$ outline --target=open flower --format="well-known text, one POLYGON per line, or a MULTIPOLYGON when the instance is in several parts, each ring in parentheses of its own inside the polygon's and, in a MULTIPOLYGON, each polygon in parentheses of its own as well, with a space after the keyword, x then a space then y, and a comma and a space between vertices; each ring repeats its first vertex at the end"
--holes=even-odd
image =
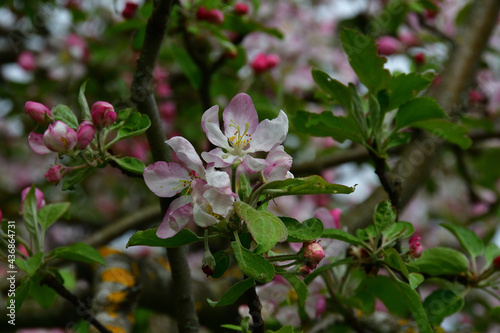
POLYGON ((157 236, 161 238, 170 238, 179 232, 192 220, 201 227, 207 227, 218 222, 220 217, 226 217, 231 212, 234 196, 230 188, 230 179, 227 173, 215 170, 211 164, 206 170, 200 158, 189 141, 182 137, 177 136, 166 141, 173 149, 180 161, 184 163, 185 167, 175 162, 157 162, 148 166, 143 173, 146 184, 158 197, 172 197, 183 191, 184 195, 174 200, 171 204, 157 232, 157 236))
POLYGON ((241 93, 234 97, 223 112, 224 134, 219 127, 219 109, 217 105, 213 106, 204 113, 202 119, 202 127, 211 143, 220 148, 216 148, 207 153, 207 152, 202 153, 202 156, 207 163, 214 163, 214 167, 226 167, 238 161, 242 162, 246 169, 252 172, 257 172, 263 170, 267 165, 266 160, 255 158, 248 154, 261 151, 268 152, 282 143, 284 140, 288 131, 288 118, 284 112, 280 111, 278 117, 272 120, 266 119, 259 123, 257 112, 250 97, 247 94, 241 93))

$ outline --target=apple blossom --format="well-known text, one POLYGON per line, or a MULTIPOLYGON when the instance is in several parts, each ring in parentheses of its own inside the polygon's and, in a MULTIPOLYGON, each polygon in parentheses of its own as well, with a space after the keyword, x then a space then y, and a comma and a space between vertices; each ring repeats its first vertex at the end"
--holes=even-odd
POLYGON ((51 120, 53 118, 52 115, 51 111, 44 105, 40 103, 31 101, 29 101, 25 103, 25 114, 29 115, 29 116, 39 124, 43 124, 47 122, 47 120, 51 120))
POLYGON ((101 127, 108 127, 116 121, 117 115, 112 105, 109 103, 101 101, 93 103, 91 110, 91 114, 92 120, 96 126, 101 127))
MULTIPOLYGON (((35 189, 36 205, 36 209, 39 210, 45 206, 44 194, 43 193, 40 189, 36 188, 35 189)), ((21 201, 20 210, 22 213, 25 200, 31 188, 32 187, 27 187, 21 191, 21 201)))
POLYGON ((181 162, 184 163, 185 167, 177 163, 160 161, 150 165, 143 172, 145 182, 151 191, 160 197, 172 197, 186 190, 186 195, 179 197, 172 202, 157 232, 159 238, 168 238, 173 236, 181 230, 192 220, 201 227, 207 227, 218 222, 220 217, 226 217, 232 210, 234 196, 230 189, 230 179, 227 173, 215 170, 211 164, 206 171, 200 158, 191 143, 183 137, 176 136, 166 141, 172 148, 181 162))
POLYGON ((214 163, 214 167, 226 167, 231 165, 236 162, 241 162, 248 171, 257 172, 266 168, 267 164, 265 160, 252 157, 250 154, 261 151, 268 152, 281 144, 284 140, 288 131, 288 118, 284 112, 280 111, 278 117, 272 120, 266 119, 259 123, 257 112, 250 97, 247 94, 241 93, 234 97, 223 112, 224 134, 219 127, 219 107, 216 105, 207 110, 202 117, 202 127, 207 136, 208 140, 217 147, 209 152, 202 153, 202 156, 207 163, 214 163))
POLYGON ((306 260, 306 265, 312 269, 315 269, 319 263, 325 256, 325 254, 323 248, 319 243, 315 242, 307 242, 302 245, 306 248, 305 249, 303 253, 303 256, 306 260))
POLYGON ((77 129, 77 140, 76 149, 80 150, 86 148, 94 138, 96 131, 96 129, 92 122, 88 120, 84 120, 80 124, 77 129))
POLYGON ((292 163, 292 157, 284 151, 284 147, 280 145, 269 152, 266 158, 267 167, 262 171, 262 177, 265 182, 269 182, 277 180, 283 180, 289 178, 293 178, 293 176, 289 171, 291 167, 292 163))
POLYGON ((49 150, 60 153, 65 153, 71 150, 76 146, 77 142, 77 134, 75 130, 71 128, 65 123, 59 120, 49 125, 43 136, 43 141, 45 145, 49 150))
POLYGON ((281 61, 279 55, 275 54, 269 54, 259 53, 250 64, 252 68, 256 73, 260 73, 273 68, 277 66, 281 61))

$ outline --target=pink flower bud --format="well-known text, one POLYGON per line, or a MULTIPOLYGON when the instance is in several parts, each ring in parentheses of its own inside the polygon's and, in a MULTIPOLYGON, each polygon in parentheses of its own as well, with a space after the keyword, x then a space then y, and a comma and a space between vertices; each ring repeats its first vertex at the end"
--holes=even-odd
POLYGON ((209 252, 206 252, 204 257, 202 261, 202 271, 208 276, 206 277, 213 275, 215 271, 216 262, 215 259, 212 254, 208 251, 209 252))
POLYGON ((96 129, 92 122, 88 121, 89 120, 86 120, 82 121, 77 129, 77 140, 76 149, 82 150, 83 149, 87 147, 93 139, 95 135, 96 131, 96 129))
POLYGON ((273 68, 277 66, 280 62, 280 57, 276 54, 269 54, 259 53, 250 64, 252 68, 256 73, 260 73, 273 68))
POLYGON ((46 179, 49 183, 55 183, 55 184, 59 183, 62 179, 66 171, 65 167, 64 169, 61 165, 55 165, 49 168, 49 169, 44 175, 46 179))
POLYGON ((404 31, 406 32, 402 32, 399 36, 399 40, 407 47, 411 47, 418 46, 420 42, 418 37, 413 33, 409 31, 404 31))
POLYGON ((96 126, 101 127, 108 127, 116 121, 117 115, 112 105, 106 102, 100 101, 94 103, 91 109, 91 116, 93 121, 96 126))
POLYGON ((47 154, 52 153, 52 151, 48 149, 44 143, 43 136, 43 134, 39 134, 37 133, 31 132, 28 138, 28 143, 31 149, 36 153, 40 155, 44 155, 47 154))
POLYGON ((493 266, 498 270, 500 270, 500 255, 496 257, 493 261, 493 266))
POLYGON ((302 275, 309 275, 311 272, 311 268, 310 268, 306 265, 302 265, 301 267, 300 265, 299 271, 300 271, 302 275))
POLYGON ((206 20, 211 23, 217 25, 218 25, 222 24, 224 20, 224 16, 223 12, 217 9, 210 9, 212 10, 208 10, 207 13, 206 20))
POLYGON ((202 6, 202 7, 199 8, 196 14, 197 19, 200 20, 206 20, 207 18, 207 12, 208 12, 206 8, 202 6))
POLYGON ((17 246, 17 250, 22 254, 26 256, 29 256, 28 252, 26 248, 23 244, 20 244, 17 246))
POLYGON ((45 145, 49 150, 60 153, 65 153, 73 149, 77 142, 77 134, 75 130, 71 128, 65 123, 59 120, 49 125, 43 136, 43 140, 45 145))
MULTIPOLYGON (((36 205, 36 209, 39 210, 45 206, 45 204, 44 195, 42 191, 37 188, 35 188, 36 205)), ((22 213, 25 199, 29 192, 31 187, 27 187, 21 191, 21 203, 20 210, 22 213)))
POLYGON ((241 3, 236 3, 234 7, 234 12, 239 15, 245 15, 247 14, 249 10, 249 6, 247 4, 241 3))
POLYGON ((31 118, 37 122, 37 123, 42 124, 46 123, 48 121, 53 119, 51 112, 46 106, 40 103, 31 101, 29 101, 25 103, 25 114, 28 114, 31 118))
POLYGON ((335 228, 339 229, 340 227, 340 220, 342 212, 341 209, 335 208, 331 210, 330 209, 330 213, 334 221, 335 227, 335 228))
POLYGON ((418 245, 414 245, 410 247, 410 252, 412 257, 414 258, 418 258, 422 255, 423 249, 421 245, 419 243, 418 245))
POLYGON ((379 54, 389 56, 398 52, 401 50, 401 45, 399 41, 395 38, 391 36, 381 36, 377 41, 377 49, 379 54))
POLYGON ((321 295, 319 295, 319 297, 316 303, 315 310, 315 314, 317 319, 326 309, 326 305, 327 306, 325 297, 321 295))
POLYGON ((469 102, 472 104, 477 104, 482 103, 485 99, 485 95, 479 90, 477 90, 473 89, 475 90, 470 90, 468 94, 469 98, 469 102))
POLYGON ((28 51, 24 51, 19 54, 19 55, 17 59, 17 62, 20 67, 27 71, 33 71, 36 67, 36 61, 35 56, 32 52, 28 51))
POLYGON ((134 16, 138 6, 138 4, 133 2, 127 1, 127 2, 123 11, 122 12, 122 16, 127 19, 131 19, 134 16))
POLYGON ((419 52, 414 56, 414 60, 417 65, 421 65, 425 63, 426 59, 426 57, 424 53, 423 52, 419 52))
POLYGON ((419 236, 414 236, 409 239, 409 245, 411 246, 416 245, 420 245, 420 241, 421 237, 419 236))
POLYGON ((325 256, 324 250, 320 244, 316 242, 311 242, 313 243, 304 243, 305 249, 303 255, 307 262, 312 264, 315 267, 325 256))

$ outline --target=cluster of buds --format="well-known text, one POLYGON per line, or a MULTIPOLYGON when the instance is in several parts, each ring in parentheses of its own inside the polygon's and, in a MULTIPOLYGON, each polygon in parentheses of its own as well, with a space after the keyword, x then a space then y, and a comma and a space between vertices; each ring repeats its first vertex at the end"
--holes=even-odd
MULTIPOLYGON (((55 152, 60 155, 65 154, 72 154, 76 151, 82 151, 88 147, 96 135, 97 130, 108 127, 116 121, 117 115, 112 105, 106 102, 97 102, 93 104, 90 113, 92 120, 83 120, 76 129, 71 127, 62 120, 55 120, 53 112, 44 105, 36 102, 28 101, 25 105, 26 114, 41 126, 50 123, 43 134, 39 133, 31 132, 28 139, 28 143, 34 152, 41 155, 55 152)), ((65 167, 56 164, 49 169, 45 174, 47 181, 53 183, 58 183, 66 173, 73 168, 65 167)))
POLYGON ((254 71, 254 72, 259 73, 269 70, 279 65, 280 61, 281 61, 280 57, 276 54, 269 54, 259 53, 250 64, 250 65, 254 71))
POLYGON ((221 25, 222 24, 224 20, 224 16, 223 12, 217 9, 212 9, 208 10, 204 7, 203 6, 198 9, 198 10, 196 14, 196 18, 201 21, 206 21, 213 24, 217 25, 221 25))
POLYGON ((418 258, 422 255, 423 249, 420 243, 421 236, 416 236, 409 239, 409 246, 410 246, 409 250, 409 254, 414 258, 418 258))
POLYGON ((317 266, 325 256, 324 248, 318 242, 314 241, 307 241, 309 242, 304 242, 302 247, 303 249, 303 257, 305 261, 305 265, 301 266, 299 269, 302 274, 307 275, 313 270, 316 269, 317 266))

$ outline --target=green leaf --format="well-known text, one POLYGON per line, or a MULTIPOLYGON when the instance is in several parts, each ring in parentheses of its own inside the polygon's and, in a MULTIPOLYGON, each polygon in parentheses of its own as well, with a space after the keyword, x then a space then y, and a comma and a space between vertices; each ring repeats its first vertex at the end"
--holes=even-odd
POLYGON ((229 290, 224 293, 219 301, 214 301, 207 299, 208 303, 213 307, 218 306, 226 306, 232 304, 238 300, 246 291, 255 285, 255 280, 252 278, 248 278, 238 282, 232 286, 229 290))
POLYGON ((411 133, 407 132, 392 132, 392 133, 386 140, 383 145, 384 149, 389 149, 389 148, 398 146, 406 144, 410 141, 412 136, 411 133))
POLYGON ((293 117, 293 121, 298 131, 314 136, 321 137, 330 137, 339 142, 343 142, 346 140, 350 140, 357 143, 363 143, 363 137, 355 120, 351 117, 346 117, 336 116, 330 111, 325 111, 320 114, 303 111, 298 111, 293 117))
POLYGON ((388 86, 389 100, 388 110, 392 110, 407 102, 411 99, 417 96, 418 93, 424 89, 430 84, 431 80, 423 75, 415 73, 410 73, 408 74, 402 74, 395 76, 393 76, 388 86))
POLYGON ((63 203, 57 203, 49 204, 42 208, 38 213, 38 220, 44 232, 55 222, 69 209, 70 204, 68 201, 63 203))
POLYGON ((112 143, 108 144, 108 146, 111 144, 129 137, 137 136, 143 133, 150 127, 151 123, 147 115, 137 112, 133 112, 125 122, 123 126, 118 131, 117 136, 113 139, 112 143))
POLYGON ((259 246, 255 253, 260 254, 266 252, 272 249, 278 242, 282 242, 286 240, 288 235, 286 227, 280 219, 270 212, 266 211, 259 211, 246 203, 237 200, 234 204, 235 210, 239 217, 245 221, 247 226, 255 241, 259 246))
POLYGON ((231 243, 232 248, 237 262, 240 268, 244 274, 255 279, 256 281, 264 283, 270 282, 273 278, 275 274, 275 269, 273 265, 263 257, 252 252, 242 247, 237 241, 231 243))
POLYGON ((389 243, 394 240, 399 239, 403 239, 408 237, 414 233, 414 228, 412 224, 408 222, 401 221, 397 221, 399 222, 393 224, 387 229, 383 231, 382 232, 383 236, 385 237, 388 243, 389 243))
POLYGON ((424 276, 418 273, 410 273, 409 276, 409 282, 410 286, 412 289, 416 289, 424 280, 424 276))
POLYGON ((86 84, 89 80, 85 80, 80 87, 79 93, 78 96, 78 100, 82 111, 83 119, 87 120, 91 120, 91 116, 89 107, 85 96, 86 84))
POLYGON ((302 222, 289 217, 280 217, 281 220, 285 225, 288 231, 288 235, 287 242, 303 242, 319 238, 323 234, 324 228, 323 222, 317 218, 310 218, 302 222))
POLYGON ((230 257, 231 256, 227 255, 226 251, 221 250, 213 254, 216 264, 214 271, 214 272, 211 277, 215 279, 222 277, 222 276, 230 266, 230 257))
POLYGON ((296 275, 287 274, 283 274, 283 276, 292 286, 296 292, 297 294, 300 306, 304 306, 308 294, 308 290, 306 284, 296 275))
POLYGON ((125 157, 120 159, 118 158, 113 159, 120 167, 121 168, 127 171, 141 175, 143 174, 143 171, 146 167, 143 162, 136 158, 130 157, 125 157))
POLYGON ((424 273, 435 276, 442 275, 456 275, 467 271, 469 267, 469 261, 462 253, 450 248, 436 247, 423 251, 422 256, 412 263, 413 265, 418 267, 421 273, 424 273))
POLYGON ((399 281, 396 285, 397 285, 400 293, 403 294, 405 302, 410 310, 415 321, 421 333, 433 333, 433 329, 432 329, 428 319, 427 314, 422 304, 420 297, 416 291, 409 285, 403 282, 399 281))
POLYGON ((347 110, 351 110, 352 106, 352 99, 351 92, 349 88, 338 81, 330 77, 329 75, 322 71, 313 69, 312 74, 314 80, 319 87, 326 93, 335 99, 340 105, 344 106, 347 110))
POLYGON ((321 234, 321 238, 328 238, 340 240, 357 246, 364 246, 364 242, 355 236, 348 233, 340 229, 325 229, 322 235, 321 234))
POLYGON ((194 89, 197 90, 200 88, 201 80, 202 75, 198 67, 191 58, 188 52, 183 48, 175 44, 171 44, 170 47, 171 54, 183 73, 186 75, 194 89))
POLYGON ((8 297, 8 299, 7 306, 11 306, 11 304, 15 304, 15 308, 16 312, 19 310, 29 292, 31 285, 31 280, 29 277, 25 276, 26 277, 22 278, 18 286, 16 287, 15 294, 8 297))
POLYGON ((384 260, 384 262, 388 264, 391 267, 402 273, 408 280, 409 278, 409 273, 407 268, 404 262, 399 254, 394 248, 390 248, 385 251, 384 260))
POLYGON ((22 211, 26 228, 31 235, 37 239, 39 234, 38 226, 37 209, 37 205, 35 185, 33 184, 25 198, 22 209, 22 211))
POLYGON ((62 190, 74 190, 76 185, 79 183, 94 171, 94 168, 90 167, 87 168, 79 169, 78 169, 70 171, 69 173, 64 176, 63 181, 62 190))
POLYGON ((40 266, 42 262, 43 258, 43 252, 40 252, 25 260, 22 259, 18 257, 17 256, 15 261, 18 268, 26 272, 31 277, 34 275, 40 266))
POLYGON ((57 295, 55 291, 51 288, 46 285, 41 285, 42 278, 39 274, 35 274, 31 279, 29 294, 34 299, 44 308, 47 309, 51 307, 55 300, 57 295))
POLYGON ((439 105, 433 98, 429 97, 422 97, 413 99, 406 103, 401 106, 398 111, 396 117, 396 129, 401 129, 407 127, 412 127, 416 123, 427 120, 436 119, 447 119, 448 117, 439 105))
POLYGON ((448 230, 455 236, 462 246, 470 255, 473 258, 482 254, 484 250, 484 245, 480 238, 472 231, 468 229, 463 227, 450 224, 444 224, 444 223, 440 225, 448 230))
POLYGON ((145 26, 143 26, 135 32, 132 42, 132 47, 137 51, 141 49, 143 44, 146 33, 146 29, 145 26))
POLYGON ((390 201, 386 200, 379 203, 376 207, 374 213, 373 220, 374 218, 374 223, 379 232, 381 232, 387 229, 393 225, 396 220, 396 210, 392 205, 390 201))
POLYGON ((343 29, 340 34, 342 46, 348 57, 351 66, 362 83, 373 93, 375 93, 387 86, 391 78, 390 72, 384 68, 384 66, 386 59, 377 55, 377 48, 372 37, 362 34, 357 31, 349 29, 343 29))
POLYGON ((75 243, 69 246, 61 247, 57 248, 51 251, 48 256, 52 257, 83 262, 89 264, 99 263, 105 265, 104 260, 99 252, 95 249, 87 244, 83 243, 75 243))
POLYGON ((486 248, 484 252, 484 257, 488 264, 491 264, 496 257, 500 256, 500 248, 494 243, 490 243, 486 248))
POLYGON ((448 141, 457 145, 463 149, 466 149, 470 147, 473 141, 467 136, 468 130, 463 126, 459 124, 455 123, 442 119, 435 119, 413 123, 411 127, 419 128, 427 131, 448 141))
POLYGON ((246 201, 250 195, 252 191, 252 190, 249 178, 243 173, 241 173, 239 179, 240 177, 238 192, 239 197, 241 201, 246 201))
POLYGON ((60 104, 53 108, 52 113, 54 116, 54 120, 59 120, 65 123, 70 127, 74 129, 77 129, 79 123, 75 115, 71 109, 68 106, 60 104))
POLYGON ((159 247, 177 247, 198 242, 203 240, 203 237, 200 237, 188 229, 183 229, 178 233, 171 238, 163 239, 159 238, 156 234, 157 232, 157 228, 150 229, 142 230, 136 232, 129 240, 126 246, 127 248, 130 246, 139 246, 141 245, 159 247))
POLYGON ((354 192, 354 187, 349 187, 342 185, 328 183, 321 177, 317 175, 313 175, 313 176, 275 181, 267 183, 262 186, 262 194, 271 194, 273 198, 274 198, 286 195, 298 195, 321 194, 348 194, 354 192))
POLYGON ((455 290, 449 289, 439 289, 430 294, 425 300, 423 304, 430 322, 434 326, 438 326, 442 322, 444 318, 453 314, 461 310, 464 305, 464 299, 462 295, 455 290))
POLYGON ((294 333, 294 330, 292 326, 290 325, 285 326, 281 327, 278 331, 274 331, 274 333, 294 333))

